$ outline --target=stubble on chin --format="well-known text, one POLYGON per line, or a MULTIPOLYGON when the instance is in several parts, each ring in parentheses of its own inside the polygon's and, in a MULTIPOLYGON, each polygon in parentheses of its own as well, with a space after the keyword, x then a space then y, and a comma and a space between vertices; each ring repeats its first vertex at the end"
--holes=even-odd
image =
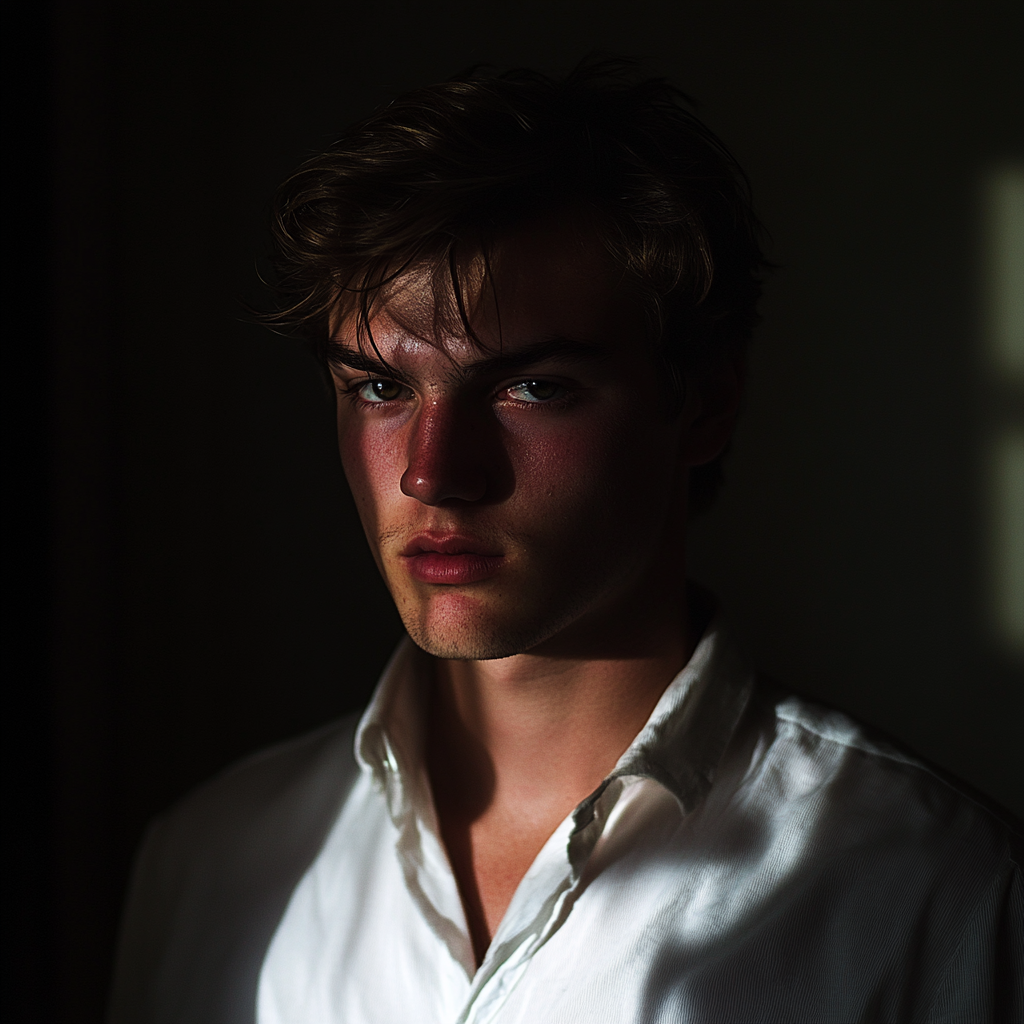
POLYGON ((466 660, 481 661, 505 658, 521 653, 525 648, 511 638, 486 637, 443 636, 412 624, 407 624, 407 632, 414 643, 427 653, 438 659, 447 660, 466 660))
POLYGON ((543 637, 537 635, 539 631, 522 625, 499 622, 480 623, 471 621, 473 616, 460 617, 457 613, 451 613, 438 622, 416 609, 402 615, 404 625, 412 641, 425 652, 439 659, 452 660, 491 660, 505 658, 520 654, 542 641, 543 637))
POLYGON ((542 602, 529 609, 523 606, 530 602, 516 602, 512 607, 502 606, 504 602, 476 602, 469 599, 438 602, 405 595, 405 600, 398 602, 398 609, 409 636, 418 647, 437 658, 449 660, 495 660, 527 653, 559 634, 586 612, 592 594, 582 592, 571 595, 558 595, 563 599, 546 605, 542 602))

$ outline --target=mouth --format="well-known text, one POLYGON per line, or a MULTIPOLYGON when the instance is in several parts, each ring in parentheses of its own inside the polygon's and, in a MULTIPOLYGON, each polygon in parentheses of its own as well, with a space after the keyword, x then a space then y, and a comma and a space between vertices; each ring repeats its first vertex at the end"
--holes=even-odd
POLYGON ((493 546, 477 539, 458 534, 422 533, 411 539, 400 553, 401 561, 413 578, 425 583, 443 585, 463 585, 482 581, 495 575, 505 561, 505 555, 493 546))

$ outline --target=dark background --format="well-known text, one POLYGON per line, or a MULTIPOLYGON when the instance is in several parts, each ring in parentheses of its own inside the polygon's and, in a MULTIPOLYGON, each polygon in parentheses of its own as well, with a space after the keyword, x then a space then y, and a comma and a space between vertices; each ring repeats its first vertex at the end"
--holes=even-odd
POLYGON ((8 1021, 93 1021, 101 1017, 118 908, 132 852, 149 817, 244 752, 311 727, 364 702, 400 628, 366 551, 333 449, 330 403, 311 363, 294 345, 245 322, 242 301, 263 301, 255 270, 266 252, 266 203, 278 180, 340 127, 398 92, 482 61, 562 72, 592 48, 637 55, 689 92, 747 169, 781 269, 769 284, 753 361, 752 390, 720 503, 693 536, 693 573, 716 588, 761 665, 789 684, 856 714, 1016 811, 1023 811, 1022 663, 995 641, 986 600, 984 454, 1004 401, 983 360, 980 186, 993 164, 1022 157, 1021 6, 1014 2, 508 2, 504 3, 86 1, 33 8, 7 37, 20 61, 6 88, 4 114, 25 139, 4 157, 20 184, 7 187, 4 304, 8 579, 5 638, 8 871, 5 1007, 8 1021))

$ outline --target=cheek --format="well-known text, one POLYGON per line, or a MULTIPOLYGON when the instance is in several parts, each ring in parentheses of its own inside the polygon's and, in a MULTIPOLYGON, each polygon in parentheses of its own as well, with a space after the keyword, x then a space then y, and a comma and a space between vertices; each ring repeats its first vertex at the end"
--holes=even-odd
POLYGON ((565 422, 550 430, 525 431, 511 439, 510 456, 516 471, 516 500, 533 507, 534 517, 553 527, 572 527, 574 535, 581 537, 613 528, 634 527, 660 520, 672 492, 674 469, 672 455, 673 447, 663 425, 653 431, 634 418, 618 417, 580 422, 565 422))
POLYGON ((338 440, 341 463, 368 536, 374 537, 384 506, 392 495, 399 495, 401 475, 404 471, 404 448, 396 431, 383 428, 379 424, 369 427, 365 424, 355 425, 342 413, 338 419, 338 440))

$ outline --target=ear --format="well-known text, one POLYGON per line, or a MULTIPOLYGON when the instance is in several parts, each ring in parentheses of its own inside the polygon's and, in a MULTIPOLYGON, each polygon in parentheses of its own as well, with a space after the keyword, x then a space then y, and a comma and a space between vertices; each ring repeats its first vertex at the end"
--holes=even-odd
POLYGON ((688 391, 684 415, 689 422, 682 438, 682 456, 686 465, 697 466, 710 462, 721 454, 732 435, 741 406, 745 385, 747 367, 745 357, 739 356, 717 364, 699 375, 688 378, 688 391))

